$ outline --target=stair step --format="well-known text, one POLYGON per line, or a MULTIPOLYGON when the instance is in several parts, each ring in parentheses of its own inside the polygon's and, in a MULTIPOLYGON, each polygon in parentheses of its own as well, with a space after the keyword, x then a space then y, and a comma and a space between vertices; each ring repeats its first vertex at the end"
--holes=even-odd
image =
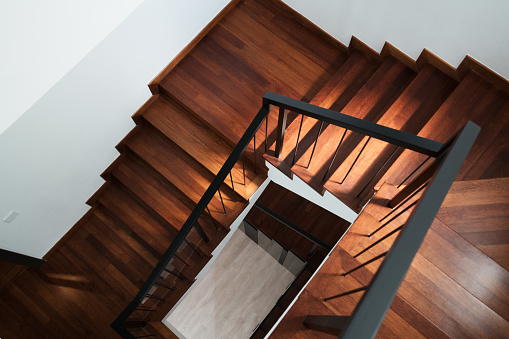
MULTIPOLYGON (((319 106, 337 111, 341 111, 348 102, 376 70, 377 64, 367 58, 361 52, 354 52, 348 59, 330 79, 310 103, 319 106)), ((312 147, 318 132, 320 123, 314 118, 297 116, 287 127, 281 155, 279 159, 290 165, 295 161, 306 168, 312 149, 312 147), (297 142, 297 138, 301 123, 302 119, 302 126, 299 139, 298 149, 298 153, 295 157, 295 149, 297 142)), ((277 163, 272 164, 279 168, 277 163)))
POLYGON ((161 256, 175 237, 177 233, 175 229, 157 219, 147 210, 135 200, 122 184, 115 179, 106 183, 100 193, 97 197, 97 201, 110 212, 127 225, 131 227, 138 235, 146 241, 148 245, 156 251, 155 256, 161 256))
POLYGON ((328 72, 331 67, 341 63, 345 58, 344 51, 324 41, 281 8, 269 3, 239 3, 235 11, 224 17, 211 33, 159 83, 162 90, 174 96, 235 144, 260 107, 260 97, 268 90, 301 99, 310 92, 314 93, 328 76, 328 72), (274 31, 284 31, 284 37, 274 31), (275 13, 269 12, 266 6, 273 9, 275 13), (275 14, 279 20, 273 20, 275 14))
POLYGON ((454 182, 439 211, 437 217, 455 231, 506 269, 509 271, 509 178, 497 178, 471 181, 454 182))
MULTIPOLYGON (((304 292, 293 306, 273 334, 277 335, 279 330, 288 329, 291 322, 296 325, 297 321, 302 321, 306 315, 331 315, 350 316, 364 292, 360 292, 325 301, 322 299, 350 291, 367 285, 374 274, 366 268, 362 268, 352 274, 342 277, 339 273, 350 270, 360 264, 344 250, 339 245, 332 253, 330 257, 314 278, 309 284, 304 292)), ((439 328, 414 309, 400 296, 396 296, 392 305, 384 320, 378 333, 378 337, 424 337, 443 338, 447 337, 439 328)), ((297 327, 291 332, 296 337, 298 332, 294 331, 303 331, 297 327)))
MULTIPOLYGON (((214 175, 178 146, 160 132, 150 124, 145 124, 139 132, 131 137, 124 140, 122 144, 126 146, 141 158, 154 169, 174 185, 179 190, 187 195, 194 203, 198 203, 214 178, 214 175)), ((227 228, 231 225, 236 218, 246 206, 245 200, 227 186, 225 184, 222 189, 222 194, 223 200, 227 213, 223 213, 223 206, 217 193, 209 204, 209 209, 215 219, 227 228)))
MULTIPOLYGON (((441 142, 446 142, 468 121, 472 121, 482 127, 480 133, 466 160, 464 165, 455 180, 464 180, 486 178, 509 177, 509 168, 502 159, 507 156, 508 138, 504 138, 509 132, 509 96, 495 87, 490 83, 482 78, 476 72, 470 72, 461 82, 423 129, 419 132, 419 136, 441 142), (496 158, 500 159, 497 164, 493 162, 496 158)), ((380 180, 380 184, 386 181, 393 184, 399 185, 425 160, 426 156, 409 151, 404 151, 389 172, 380 180)))
MULTIPOLYGON (((402 284, 397 293, 427 318, 439 326, 443 332, 452 337, 478 332, 489 331, 492 336, 500 336, 502 331, 509 326, 505 318, 508 314, 507 301, 508 296, 500 293, 507 290, 507 272, 438 220, 433 223, 402 284), (460 323, 461 327, 451 326, 452 323, 460 323), (437 245, 441 248, 441 252, 436 252, 437 245), (470 309, 469 314, 460 310, 470 309), (478 272, 487 273, 475 277, 478 272), (470 260, 478 260, 475 264, 470 260)), ((371 201, 339 244, 349 255, 356 255, 362 250, 405 222, 410 213, 408 212, 393 221, 379 232, 369 238, 365 236, 381 225, 378 219, 385 214, 380 207, 373 208, 369 205, 380 205, 381 201, 385 201, 399 191, 387 183, 376 193, 377 201, 371 201), (375 219, 370 213, 378 213, 375 219)), ((356 258, 359 262, 364 262, 388 250, 395 237, 393 236, 356 258)), ((381 263, 381 259, 364 267, 373 274, 381 263)))
MULTIPOLYGON (((343 113, 358 118, 374 122, 378 121, 415 77, 416 73, 392 57, 388 57, 370 78, 341 111, 343 113)), ((315 153, 309 167, 301 161, 292 169, 296 174, 321 194, 323 194, 323 178, 331 173, 327 170, 333 159, 337 164, 344 160, 356 147, 362 140, 362 135, 350 132, 344 133, 344 129, 337 126, 329 125, 324 130, 316 145, 315 153), (335 159, 334 155, 342 137, 343 141, 335 159)), ((309 159, 309 155, 303 159, 309 159)), ((354 203, 349 205, 358 205, 354 203)))
MULTIPOLYGON (((187 110, 171 99, 159 96, 143 113, 143 118, 159 130, 187 153, 208 169, 213 175, 217 174, 232 151, 234 147, 222 137, 215 133, 204 123, 187 110)), ((232 171, 235 192, 247 200, 263 181, 266 177, 262 172, 254 173, 253 165, 246 156, 245 162, 246 184, 244 185, 242 166, 240 159, 232 171)), ((231 188, 231 183, 228 176, 224 183, 231 188)))
MULTIPOLYGON (((191 200, 155 171, 145 164, 133 154, 127 154, 122 161, 118 162, 111 171, 112 175, 117 179, 142 201, 158 216, 164 219, 176 230, 180 230, 190 214, 195 205, 191 200)), ((207 249, 207 253, 211 253, 214 248, 222 239, 227 232, 224 227, 220 227, 218 232, 213 220, 204 212, 199 219, 200 224, 211 241, 203 246, 207 249)))
MULTIPOLYGON (((372 194, 372 189, 380 178, 403 149, 376 139, 365 137, 354 151, 346 157, 338 159, 332 167, 327 182, 324 186, 327 190, 340 199, 347 197, 347 202, 352 200, 361 202, 372 194)), ((428 63, 419 73, 412 82, 377 122, 377 124, 415 134, 425 125, 454 89, 458 83, 428 63)))

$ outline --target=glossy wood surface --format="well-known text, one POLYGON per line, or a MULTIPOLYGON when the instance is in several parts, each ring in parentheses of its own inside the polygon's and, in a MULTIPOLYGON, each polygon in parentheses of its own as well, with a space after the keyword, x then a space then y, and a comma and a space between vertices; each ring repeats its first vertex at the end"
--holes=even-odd
MULTIPOLYGON (((218 171, 260 106, 262 94, 269 91, 315 103, 335 97, 328 104, 349 114, 387 123, 392 126, 409 126, 422 136, 444 142, 469 119, 481 126, 482 131, 458 178, 466 182, 454 186, 415 261, 379 332, 378 337, 469 337, 504 338, 508 332, 507 271, 508 261, 506 181, 476 181, 508 177, 509 98, 499 80, 495 85, 469 69, 477 67, 473 61, 458 68, 459 84, 439 72, 447 68, 422 62, 413 64, 393 48, 378 58, 357 42, 348 50, 292 11, 279 0, 247 0, 238 2, 175 66, 158 78, 159 95, 155 95, 132 117, 139 125, 117 147, 124 154, 102 174, 108 182, 88 201, 94 207, 47 257, 48 263, 40 270, 27 269, 0 295, 0 338, 117 338, 109 325, 134 296, 176 234, 207 184, 218 171), (413 120, 400 120, 400 111, 423 112, 433 115, 421 130, 413 120), (381 116, 388 110, 393 112, 391 119, 381 116)), ((367 283, 379 263, 373 263, 344 280, 344 285, 333 279, 341 269, 350 268, 388 248, 384 244, 356 258, 352 258, 370 239, 354 229, 333 254, 329 269, 312 286, 324 284, 325 288, 305 291, 275 332, 275 338, 320 338, 325 336, 302 326, 303 317, 308 314, 349 314, 359 294, 325 303, 320 299, 367 283)), ((204 217, 204 229, 216 244, 226 233, 225 226, 243 208, 245 201, 265 178, 263 171, 254 172, 252 147, 247 148, 247 181, 244 185, 240 161, 232 172, 236 194, 227 179, 222 189, 228 215, 221 216, 219 195, 214 198, 210 207, 213 219, 221 226, 216 232, 211 217, 204 217)), ((385 181, 398 185, 424 159, 404 151, 390 171, 377 183, 379 188, 385 181)), ((200 258, 193 258, 194 267, 184 272, 186 277, 166 303, 168 309, 185 293, 196 272, 206 261, 213 248, 194 237, 200 258)), ((328 127, 323 131, 317 156, 306 181, 313 183, 317 173, 322 174, 335 150, 328 127)), ((300 120, 291 112, 283 160, 291 160, 300 120)), ((304 135, 297 159, 305 163, 315 137, 304 135)), ((385 210, 372 203, 358 225, 367 220, 371 231, 378 221, 371 215, 385 210)), ((147 330, 168 338, 175 337, 157 322, 151 322, 147 330)), ((276 114, 269 117, 268 144, 273 144, 276 114)), ((264 150, 263 125, 257 136, 258 163, 264 150)), ((290 245, 307 250, 306 242, 284 235, 290 245)), ((305 124, 307 131, 317 132, 316 122, 310 121, 305 124)), ((369 241, 379 238, 397 226, 396 222, 369 241)), ((345 160, 358 144, 350 141, 345 160)), ((308 224, 318 221, 307 216, 302 218, 308 224)))
MULTIPOLYGON (((39 271, 28 269, 0 295, 0 338, 117 338, 109 325, 133 298, 229 154, 260 106, 262 95, 267 91, 289 94, 299 99, 312 97, 347 58, 346 48, 328 38, 324 40, 319 29, 304 26, 286 5, 266 0, 255 1, 249 0, 231 6, 208 33, 198 37, 186 50, 180 62, 172 62, 150 87, 162 93, 154 96, 132 116, 138 126, 121 141, 117 148, 122 154, 102 175, 108 181, 88 202, 94 207, 48 257, 48 263, 39 271)), ((200 255, 192 260, 193 266, 182 273, 187 279, 175 285, 175 291, 160 308, 168 310, 188 288, 197 270, 204 265, 213 248, 225 235, 230 223, 245 206, 245 201, 267 177, 261 164, 261 153, 257 153, 258 169, 254 172, 252 144, 247 149, 245 161, 246 182, 240 159, 232 172, 235 192, 230 181, 226 180, 220 191, 228 214, 223 215, 220 197, 216 195, 209 207, 213 218, 220 228, 217 232, 210 215, 201 216, 200 222, 211 240, 211 244, 203 244, 195 231, 189 240, 200 246, 196 249, 200 255)), ((161 337, 175 337, 151 319, 148 328, 136 335, 159 333, 161 337)), ((261 146, 262 130, 257 136, 257 147, 261 146)), ((165 314, 162 310, 154 319, 165 314)))

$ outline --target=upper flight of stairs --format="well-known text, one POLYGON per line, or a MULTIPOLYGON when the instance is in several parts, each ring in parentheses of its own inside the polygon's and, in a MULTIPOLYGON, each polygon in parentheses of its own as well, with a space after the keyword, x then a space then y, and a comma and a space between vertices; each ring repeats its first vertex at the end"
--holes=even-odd
MULTIPOLYGON (((435 221, 380 330, 379 337, 502 337, 508 333, 507 282, 508 257, 507 182, 498 180, 509 177, 508 155, 509 141, 509 95, 476 72, 463 69, 453 78, 434 62, 412 62, 388 44, 381 56, 354 38, 349 47, 343 46, 278 0, 242 0, 235 4, 178 63, 173 63, 150 87, 154 94, 133 117, 137 125, 116 147, 121 154, 101 176, 107 181, 88 202, 93 208, 73 229, 40 270, 27 270, 6 289, 0 301, 0 318, 8 320, 9 326, 0 325, 0 336, 16 338, 115 337, 109 325, 136 294, 193 209, 261 106, 261 96, 270 91, 442 142, 447 141, 468 119, 481 126, 481 132, 457 180, 435 221), (479 195, 495 199, 479 202, 479 195)), ((246 205, 247 200, 267 176, 262 161, 264 157, 288 176, 297 175, 320 194, 327 190, 358 212, 379 188, 378 193, 273 334, 274 338, 320 338, 329 336, 303 327, 302 321, 307 314, 350 314, 361 294, 357 293, 325 303, 320 299, 368 284, 379 261, 343 278, 338 275, 388 248, 386 243, 354 259, 361 247, 383 235, 385 230, 370 238, 361 236, 361 230, 374 228, 385 209, 376 204, 376 199, 395 192, 397 186, 408 183, 407 177, 427 158, 333 126, 324 124, 311 158, 320 123, 310 118, 303 119, 296 156, 295 149, 301 118, 290 111, 281 158, 273 158, 277 114, 270 113, 266 132, 264 123, 246 152, 246 180, 245 184, 240 161, 232 172, 234 186, 226 179, 221 189, 226 215, 217 194, 209 204, 211 215, 205 214, 199 220, 211 242, 205 243, 193 230, 190 245, 197 250, 190 254, 191 267, 173 260, 182 272, 155 318, 159 320, 184 293, 246 205)), ((146 334, 152 332, 173 339, 174 335, 158 322, 151 322, 146 334)))

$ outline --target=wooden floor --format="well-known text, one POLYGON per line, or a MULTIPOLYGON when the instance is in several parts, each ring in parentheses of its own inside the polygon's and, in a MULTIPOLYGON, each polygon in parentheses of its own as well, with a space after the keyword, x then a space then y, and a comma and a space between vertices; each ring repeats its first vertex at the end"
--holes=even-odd
MULTIPOLYGON (((507 272, 508 265, 507 179, 509 175, 509 95, 472 71, 458 83, 431 65, 425 65, 417 72, 391 56, 378 58, 357 43, 346 48, 303 21, 279 0, 241 0, 156 87, 158 91, 134 116, 137 126, 117 147, 122 154, 102 175, 107 183, 87 202, 93 207, 49 256, 42 270, 21 269, 7 265, 1 287, 6 287, 0 296, 0 338, 116 338, 109 325, 132 299, 178 231, 259 108, 263 93, 270 91, 307 101, 444 142, 469 119, 479 124, 482 130, 451 192, 426 239, 379 332, 379 337, 480 338, 505 338, 509 332, 507 272)), ((345 134, 341 150, 334 155, 343 130, 320 124, 310 119, 304 120, 298 152, 295 151, 300 118, 291 112, 281 160, 267 158, 288 175, 297 175, 320 193, 327 190, 356 209, 379 187, 378 195, 391 194, 425 158, 410 152, 397 150, 349 132, 345 134), (317 150, 311 165, 306 167, 318 134, 317 150), (351 179, 343 180, 355 166, 351 179), (357 156, 362 148, 365 156, 357 156)), ((384 245, 356 258, 351 257, 368 238, 354 232, 347 237, 276 330, 274 338, 317 338, 325 336, 303 327, 302 320, 306 314, 350 314, 360 294, 324 304, 321 298, 367 284, 378 264, 373 264, 338 283, 336 275, 384 249, 384 245)), ((223 215, 219 196, 210 202, 211 215, 202 222, 214 244, 223 239, 229 225, 245 206, 245 201, 265 178, 262 168, 255 173, 251 143, 247 155, 247 182, 243 183, 240 163, 233 171, 234 189, 228 181, 222 186, 227 213, 223 215), (213 228, 212 217, 221 227, 213 228)), ((374 217, 384 209, 372 203, 355 226, 364 231, 378 222, 374 217)), ((276 115, 269 118, 269 146, 273 143, 276 115)), ((162 337, 175 337, 163 326, 154 330, 162 337)), ((260 163, 265 144, 259 140, 256 145, 260 163)), ((192 280, 192 276, 177 289, 182 295, 192 280)), ((200 252, 210 254, 213 246, 200 244, 200 252)), ((256 139, 263 140, 264 125, 256 139)))

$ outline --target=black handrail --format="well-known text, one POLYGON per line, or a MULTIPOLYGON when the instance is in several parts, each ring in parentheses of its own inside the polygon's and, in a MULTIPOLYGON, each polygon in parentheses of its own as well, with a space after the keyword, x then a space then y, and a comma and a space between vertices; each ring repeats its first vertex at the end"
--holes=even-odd
MULTIPOLYGON (((424 138, 405 132, 394 129, 327 109, 294 99, 268 92, 263 97, 263 105, 274 105, 280 107, 280 112, 289 110, 298 113, 338 126, 402 147, 435 157, 439 155, 443 149, 444 145, 439 142, 424 138)), ((279 155, 276 150, 276 157, 279 155)))
POLYGON ((220 170, 217 174, 200 200, 160 260, 133 300, 122 312, 111 325, 114 330, 124 338, 134 338, 130 332, 124 328, 122 324, 127 320, 130 315, 145 298, 148 292, 177 251, 197 222, 200 216, 214 196, 248 145, 262 123, 269 113, 269 105, 263 105, 245 132, 220 170))
MULTIPOLYGON (((267 92, 263 98, 263 105, 202 197, 179 232, 133 300, 112 323, 113 329, 124 338, 136 338, 122 325, 146 297, 151 288, 197 223, 199 218, 223 183, 253 138, 270 111, 272 105, 280 107, 280 112, 276 144, 276 157, 282 149, 287 114, 289 110, 381 140, 428 155, 435 157, 442 155, 446 152, 445 156, 440 159, 442 163, 435 176, 435 182, 439 177, 442 187, 438 184, 429 185, 423 199, 413 212, 413 217, 404 230, 418 228, 417 232, 424 237, 427 229, 422 233, 421 226, 432 221, 466 154, 472 145, 466 146, 469 142, 473 143, 479 128, 471 122, 467 124, 451 147, 444 144, 346 115, 273 93, 267 92), (437 206, 431 199, 444 195, 437 206), (423 216, 425 222, 415 220, 423 216), (451 163, 458 160, 458 164, 451 163)), ((356 335, 357 328, 366 326, 358 323, 357 317, 365 317, 366 307, 359 303, 354 314, 350 319, 349 333, 355 333, 347 337, 354 338, 374 336, 401 282, 396 286, 390 285, 391 292, 390 301, 385 296, 382 303, 377 301, 374 306, 379 314, 376 318, 371 314, 369 318, 373 318, 371 322, 376 322, 375 326, 370 325, 370 336, 356 335), (378 309, 387 305, 387 308, 380 313, 378 309), (356 317, 357 312, 362 315, 356 317)), ((408 255, 399 248, 404 246, 400 244, 397 249, 390 250, 381 267, 385 267, 382 273, 378 271, 375 277, 384 277, 371 280, 371 284, 361 300, 368 300, 362 303, 373 304, 372 289, 377 291, 381 288, 378 281, 375 285, 375 280, 383 280, 382 285, 395 281, 388 275, 394 268, 391 260, 396 250, 401 256, 408 255)), ((416 245, 415 239, 410 239, 412 246, 417 246, 411 249, 410 253, 419 248, 420 242, 416 245)), ((401 278, 402 279, 411 262, 411 258, 406 268, 401 278)), ((402 239, 405 232, 399 235, 398 240, 402 239)), ((401 273, 398 269, 398 280, 401 273)))
POLYGON ((459 132, 452 145, 445 152, 444 156, 438 160, 440 163, 418 204, 411 215, 404 229, 400 234, 372 279, 367 290, 363 295, 340 337, 345 338, 374 338, 414 258, 441 205, 481 129, 472 122, 468 122, 459 132))

